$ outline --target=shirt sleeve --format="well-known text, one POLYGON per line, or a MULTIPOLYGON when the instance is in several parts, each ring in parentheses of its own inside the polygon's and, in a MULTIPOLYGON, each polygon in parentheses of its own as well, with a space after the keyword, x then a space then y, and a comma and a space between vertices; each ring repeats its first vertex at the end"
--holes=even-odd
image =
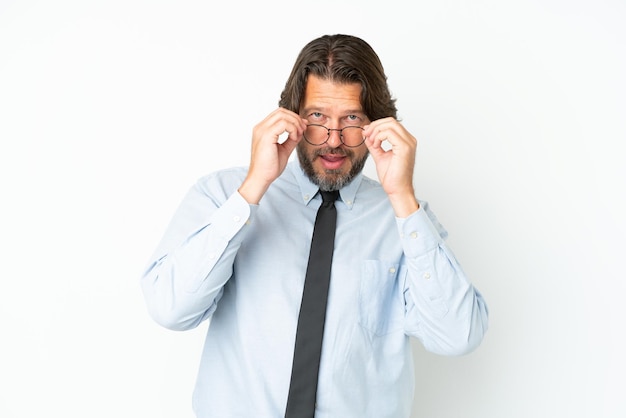
POLYGON ((404 289, 406 311, 405 320, 406 333, 419 339, 427 350, 438 354, 457 355, 468 353, 479 345, 488 327, 488 308, 483 298, 470 282, 446 242, 447 233, 430 210, 428 204, 424 202, 419 210, 406 218, 396 218, 407 265, 406 283, 404 289))
POLYGON ((232 275, 234 258, 248 230, 248 226, 257 206, 248 204, 238 192, 234 192, 221 204, 218 197, 208 195, 201 187, 196 186, 186 195, 174 216, 141 279, 142 288, 149 312, 156 322, 169 329, 182 330, 193 328, 212 315, 222 294, 224 286, 232 275))

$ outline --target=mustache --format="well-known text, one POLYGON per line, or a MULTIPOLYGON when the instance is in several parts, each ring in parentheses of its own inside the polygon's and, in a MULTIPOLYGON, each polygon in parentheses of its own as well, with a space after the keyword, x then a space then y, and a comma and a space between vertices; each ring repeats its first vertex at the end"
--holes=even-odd
POLYGON ((325 147, 323 148, 314 150, 313 155, 313 157, 318 157, 322 155, 335 155, 340 156, 353 157, 354 153, 352 150, 348 150, 340 148, 337 148, 325 147))

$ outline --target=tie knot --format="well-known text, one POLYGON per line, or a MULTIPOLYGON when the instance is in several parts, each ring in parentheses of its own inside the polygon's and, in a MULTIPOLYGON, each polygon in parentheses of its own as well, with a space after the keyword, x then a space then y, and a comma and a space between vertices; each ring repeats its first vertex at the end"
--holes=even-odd
POLYGON ((339 195, 339 191, 336 190, 332 191, 324 191, 320 190, 320 193, 324 202, 326 203, 330 202, 334 202, 338 199, 339 195))

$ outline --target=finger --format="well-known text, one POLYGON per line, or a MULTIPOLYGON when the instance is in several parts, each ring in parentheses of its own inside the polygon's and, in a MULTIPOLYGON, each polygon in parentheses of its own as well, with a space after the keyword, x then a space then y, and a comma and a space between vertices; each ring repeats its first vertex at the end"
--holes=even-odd
POLYGON ((372 147, 377 149, 382 147, 384 150, 388 150, 395 140, 392 138, 396 135, 395 132, 387 127, 381 127, 379 126, 372 129, 370 135, 365 138, 369 139, 369 140, 372 147))
POLYGON ((287 140, 289 136, 289 132, 285 130, 285 131, 278 136, 277 143, 281 145, 287 140))
POLYGON ((382 129, 384 129, 384 127, 397 122, 394 118, 390 117, 387 118, 379 119, 372 122, 370 124, 363 127, 365 136, 366 135, 371 135, 374 131, 382 129))
POLYGON ((290 119, 286 124, 284 131, 282 132, 283 142, 288 141, 296 143, 296 144, 302 140, 304 132, 306 128, 306 123, 299 117, 295 119, 290 119))
POLYGON ((411 149, 416 147, 417 141, 401 124, 396 121, 395 123, 385 124, 374 129, 375 140, 386 150, 390 150, 411 149))
POLYGON ((370 155, 371 155, 375 162, 378 162, 379 160, 386 152, 380 145, 380 143, 376 142, 373 138, 369 137, 366 137, 365 142, 364 142, 369 151, 370 155))
POLYGON ((305 122, 296 114, 285 109, 279 108, 266 117, 266 118, 259 126, 260 136, 264 137, 268 136, 272 139, 268 139, 268 140, 275 143, 281 144, 288 140, 299 142, 306 126, 305 122))

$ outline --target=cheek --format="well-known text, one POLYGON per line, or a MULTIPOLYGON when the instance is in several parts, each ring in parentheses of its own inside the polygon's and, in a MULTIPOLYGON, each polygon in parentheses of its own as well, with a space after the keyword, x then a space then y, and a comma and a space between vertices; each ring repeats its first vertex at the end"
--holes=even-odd
POLYGON ((298 143, 297 148, 297 152, 302 155, 307 157, 307 158, 311 155, 310 145, 304 141, 302 141, 298 143))
POLYGON ((353 152, 352 157, 352 161, 355 161, 360 160, 364 158, 368 155, 368 151, 366 147, 362 146, 363 148, 354 149, 353 152))
POLYGON ((308 162, 308 164, 312 164, 313 162, 314 156, 314 152, 315 152, 312 148, 312 146, 302 141, 297 146, 297 151, 298 157, 301 162, 308 162))

